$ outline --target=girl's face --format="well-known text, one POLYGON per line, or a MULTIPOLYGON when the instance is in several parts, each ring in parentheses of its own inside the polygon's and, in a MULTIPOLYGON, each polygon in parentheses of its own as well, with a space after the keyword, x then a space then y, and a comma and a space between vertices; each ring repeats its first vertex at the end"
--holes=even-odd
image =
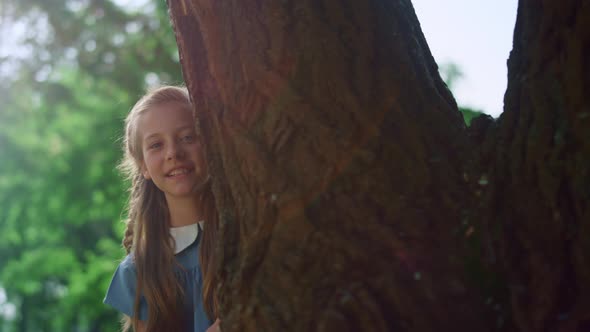
POLYGON ((207 176, 206 166, 201 145, 196 135, 192 113, 185 105, 171 102, 152 108, 141 115, 138 120, 138 130, 143 153, 142 174, 147 179, 151 179, 159 189, 165 193, 167 200, 177 198, 194 197, 198 196, 198 188, 207 176))

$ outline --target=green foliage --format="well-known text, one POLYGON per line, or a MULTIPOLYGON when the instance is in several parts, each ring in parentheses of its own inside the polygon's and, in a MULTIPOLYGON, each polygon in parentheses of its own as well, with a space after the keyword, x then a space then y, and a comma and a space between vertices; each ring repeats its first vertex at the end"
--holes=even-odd
POLYGON ((481 115, 485 114, 484 112, 467 107, 461 107, 460 105, 459 110, 462 114, 465 122, 468 127, 471 123, 472 119, 473 119, 481 115))
MULTIPOLYGON (((119 324, 118 314, 101 303, 118 260, 124 256, 121 246, 123 207, 126 197, 125 186, 115 168, 121 156, 120 140, 123 119, 137 97, 145 88, 147 75, 168 82, 181 82, 175 42, 163 2, 149 1, 137 12, 127 11, 110 2, 23 0, 2 3, 12 23, 25 23, 32 32, 27 38, 30 54, 9 60, 12 65, 0 80, 0 97, 3 103, 0 114, 0 285, 6 292, 7 302, 17 307, 16 317, 0 317, 0 330, 5 331, 117 331, 119 324)), ((8 60, 0 60, 0 67, 5 66, 8 60)))
MULTIPOLYGON (((456 63, 446 63, 441 65, 440 66, 439 70, 441 77, 451 91, 455 87, 455 83, 463 78, 464 74, 456 63)), ((469 126, 472 119, 479 116, 485 114, 483 111, 474 109, 469 107, 460 105, 459 110, 462 114, 466 125, 469 126)))

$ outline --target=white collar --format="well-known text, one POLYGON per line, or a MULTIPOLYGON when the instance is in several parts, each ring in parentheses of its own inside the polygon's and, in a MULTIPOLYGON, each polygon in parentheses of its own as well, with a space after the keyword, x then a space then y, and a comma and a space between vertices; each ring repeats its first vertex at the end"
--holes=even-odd
POLYGON ((174 253, 175 255, 179 253, 194 243, 198 236, 199 232, 199 228, 203 228, 203 221, 199 221, 198 223, 177 227, 170 227, 170 233, 173 239, 175 245, 175 249, 174 253))

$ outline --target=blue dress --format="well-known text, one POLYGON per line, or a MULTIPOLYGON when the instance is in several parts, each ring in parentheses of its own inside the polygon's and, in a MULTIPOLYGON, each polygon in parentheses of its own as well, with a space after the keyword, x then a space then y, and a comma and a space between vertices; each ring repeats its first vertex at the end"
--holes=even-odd
MULTIPOLYGON (((192 244, 175 256, 178 262, 182 265, 184 269, 176 268, 175 272, 185 292, 184 307, 187 319, 186 332, 204 332, 212 323, 208 318, 205 312, 202 300, 202 279, 201 270, 198 257, 199 244, 202 232, 199 232, 198 236, 192 244)), ((110 285, 105 296, 104 303, 111 306, 129 317, 133 317, 133 313, 136 287, 136 270, 131 253, 121 262, 115 272, 110 285)), ((139 320, 147 320, 148 315, 147 304, 142 296, 140 299, 140 305, 139 320)))

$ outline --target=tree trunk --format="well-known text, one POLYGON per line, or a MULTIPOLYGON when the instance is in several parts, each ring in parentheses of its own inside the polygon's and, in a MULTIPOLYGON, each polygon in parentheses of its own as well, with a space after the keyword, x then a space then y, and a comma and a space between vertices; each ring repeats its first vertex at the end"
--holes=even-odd
POLYGON ((20 310, 18 320, 18 331, 21 332, 28 332, 29 330, 29 324, 30 314, 29 309, 30 311, 29 304, 29 297, 25 295, 24 297, 23 295, 20 305, 20 310))
MULTIPOLYGON (((559 290, 565 285, 530 275, 557 266, 568 274, 558 281, 581 280, 589 265, 581 234, 588 234, 588 199, 588 177, 588 120, 581 115, 589 109, 580 91, 588 91, 587 61, 581 55, 589 53, 587 36, 588 2, 571 0, 568 9, 578 8, 582 15, 554 5, 531 10, 521 3, 511 64, 506 113, 496 125, 480 120, 467 132, 453 98, 441 80, 409 0, 345 1, 341 0, 257 1, 169 0, 186 83, 190 89, 203 135, 221 216, 221 231, 218 249, 222 284, 219 291, 224 331, 440 331, 466 331, 511 330, 517 325, 524 331, 543 331, 537 320, 541 316, 554 327, 573 320, 569 316, 549 321, 550 311, 533 309, 557 300, 574 305, 575 295, 532 300, 531 295, 544 289, 559 290), (536 98, 547 98, 561 105, 558 109, 541 100, 543 123, 555 118, 570 118, 561 137, 563 149, 547 144, 532 147, 529 141, 536 98), (558 185, 541 187, 527 175, 531 167, 544 167, 548 156, 568 158, 559 166, 558 185), (549 30, 554 15, 579 23, 545 31, 556 40, 550 57, 545 52, 539 23, 549 30), (548 214, 530 203, 535 202, 551 203, 541 192, 559 198, 562 191, 568 194, 559 200, 560 219, 547 219, 548 214), (484 265, 501 273, 481 286, 483 268, 477 244, 484 243, 484 265), (559 227, 577 230, 578 242, 561 238, 558 244, 551 233, 559 227), (555 228, 537 230, 538 236, 527 238, 530 227, 541 218, 555 228), (514 300, 514 315, 497 309, 511 296, 514 300), (522 74, 544 76, 527 90, 522 74), (542 249, 556 256, 546 257, 530 250, 549 244, 560 250, 542 249), (563 89, 566 74, 575 78, 578 90, 563 89), (514 149, 520 156, 533 147, 532 157, 519 163, 512 154, 514 149), (554 75, 539 70, 555 59, 554 75), (489 299, 498 286, 504 297, 489 299), (520 277, 535 284, 511 284, 520 277), (531 264, 515 274, 512 268, 531 264), (515 123, 526 114, 526 124, 515 123), (570 38, 572 32, 586 39, 570 38), (507 279, 512 287, 502 286, 507 279)), ((579 311, 589 307, 578 298, 579 311)), ((587 291, 578 282, 576 292, 587 291)), ((554 167, 544 170, 553 176, 554 167)), ((531 0, 529 6, 542 6, 531 0)))
POLYGON ((480 152, 479 168, 482 176, 488 180, 482 192, 479 215, 490 234, 494 250, 492 256, 503 273, 515 322, 521 331, 590 331, 590 101, 587 96, 590 91, 590 2, 580 0, 556 1, 520 0, 514 38, 514 47, 508 62, 509 79, 505 102, 505 110, 497 124, 490 126, 480 152))

